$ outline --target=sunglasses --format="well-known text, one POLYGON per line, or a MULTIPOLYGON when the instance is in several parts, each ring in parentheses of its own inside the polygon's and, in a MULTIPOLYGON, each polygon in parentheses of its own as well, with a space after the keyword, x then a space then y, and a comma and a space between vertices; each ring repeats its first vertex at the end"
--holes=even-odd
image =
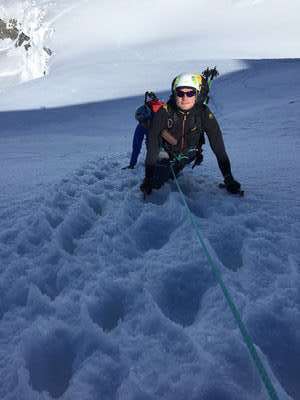
POLYGON ((196 95, 196 91, 194 90, 192 90, 185 92, 181 90, 177 89, 176 92, 176 96, 180 98, 184 98, 182 97, 186 96, 190 98, 195 96, 196 95))

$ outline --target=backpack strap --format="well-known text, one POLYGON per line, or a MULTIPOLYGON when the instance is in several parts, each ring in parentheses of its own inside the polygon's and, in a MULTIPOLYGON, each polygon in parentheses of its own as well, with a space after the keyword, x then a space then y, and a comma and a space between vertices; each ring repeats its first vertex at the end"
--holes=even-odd
POLYGON ((197 129, 199 130, 200 134, 199 144, 198 145, 200 150, 203 144, 205 144, 204 125, 204 114, 206 107, 205 105, 201 103, 202 104, 197 105, 197 107, 195 117, 197 129))
POLYGON ((172 104, 172 102, 168 101, 169 102, 165 103, 163 107, 166 111, 167 112, 168 124, 167 128, 169 129, 172 128, 175 123, 176 119, 178 118, 175 110, 172 104))
MULTIPOLYGON (((168 129, 172 128, 174 124, 177 117, 177 116, 171 101, 170 100, 161 107, 166 111, 167 115, 167 131, 168 133, 168 129)), ((164 133, 161 138, 163 139, 165 144, 161 143, 161 147, 169 156, 170 160, 174 160, 174 152, 173 145, 176 143, 171 143, 170 137, 169 140, 164 133)))

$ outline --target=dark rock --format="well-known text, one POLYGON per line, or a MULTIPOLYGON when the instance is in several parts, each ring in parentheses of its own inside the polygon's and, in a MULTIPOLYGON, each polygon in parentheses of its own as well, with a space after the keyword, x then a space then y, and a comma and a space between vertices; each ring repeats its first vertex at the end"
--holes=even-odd
POLYGON ((21 45, 25 42, 28 42, 30 39, 30 37, 25 34, 22 32, 21 32, 18 37, 17 42, 16 40, 15 46, 18 47, 23 46, 21 45))
POLYGON ((13 19, 9 20, 9 21, 8 25, 4 20, 0 19, 0 39, 4 40, 5 39, 9 39, 13 40, 13 41, 17 39, 19 35, 19 31, 17 27, 17 21, 13 19))
MULTIPOLYGON (((3 20, 0 17, 0 40, 9 39, 16 42, 15 43, 15 47, 21 47, 24 43, 24 47, 27 52, 31 46, 30 39, 30 37, 24 33, 25 32, 19 30, 17 26, 18 24, 16 19, 10 19, 8 23, 3 20)), ((52 50, 46 47, 43 47, 44 51, 50 56, 52 55, 52 50)))

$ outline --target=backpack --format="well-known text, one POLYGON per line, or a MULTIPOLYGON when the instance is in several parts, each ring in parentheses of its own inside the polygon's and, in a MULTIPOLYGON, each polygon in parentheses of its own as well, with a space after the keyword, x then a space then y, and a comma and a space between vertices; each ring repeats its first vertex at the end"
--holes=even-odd
POLYGON ((135 117, 138 122, 141 123, 146 123, 150 121, 153 117, 154 113, 156 113, 162 107, 166 104, 165 102, 161 100, 156 96, 154 92, 148 92, 148 90, 145 94, 145 98, 144 103, 142 106, 138 107, 135 113, 135 117))

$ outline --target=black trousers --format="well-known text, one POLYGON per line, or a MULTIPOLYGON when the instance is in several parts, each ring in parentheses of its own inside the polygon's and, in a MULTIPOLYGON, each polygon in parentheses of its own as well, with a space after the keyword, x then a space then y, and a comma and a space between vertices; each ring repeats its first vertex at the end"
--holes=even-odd
POLYGON ((179 173, 179 172, 183 170, 185 166, 193 161, 195 157, 188 157, 190 158, 185 158, 181 160, 176 160, 171 162, 170 160, 166 159, 160 160, 156 163, 155 168, 155 172, 153 180, 153 188, 158 189, 166 182, 171 179, 175 179, 171 169, 171 164, 176 177, 179 173))

